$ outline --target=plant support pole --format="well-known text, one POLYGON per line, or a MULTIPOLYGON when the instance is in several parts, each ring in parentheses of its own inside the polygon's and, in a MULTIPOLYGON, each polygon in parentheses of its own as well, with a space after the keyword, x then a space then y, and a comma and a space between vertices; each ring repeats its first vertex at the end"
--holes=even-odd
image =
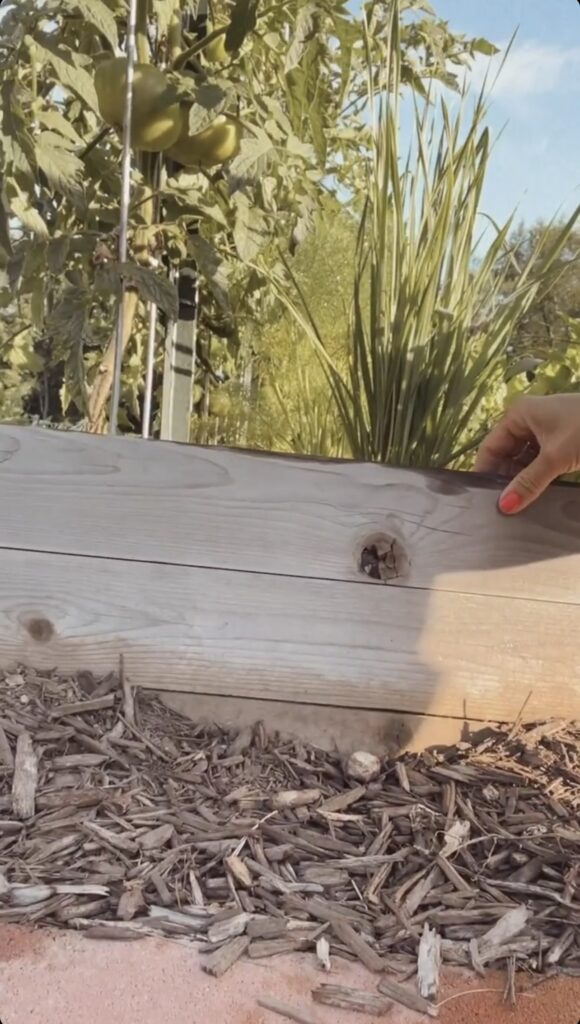
MULTIPOLYGON (((158 317, 158 308, 156 303, 151 302, 149 312, 149 325, 146 358, 146 370, 144 388, 144 396, 142 420, 142 435, 143 439, 149 439, 151 435, 152 408, 156 342, 158 317)), ((162 171, 161 170, 162 159, 160 154, 154 154, 153 185, 155 192, 159 192, 162 171)), ((158 194, 155 206, 155 218, 159 220, 159 212, 160 204, 158 194)))
POLYGON ((158 309, 156 303, 151 303, 150 310, 148 338, 146 360, 146 373, 144 389, 144 398, 142 424, 142 436, 145 440, 150 438, 152 409, 152 400, 155 354, 157 319, 158 309))
MULTIPOLYGON (((200 297, 197 269, 193 259, 182 261, 177 278, 179 298, 179 311, 177 321, 170 325, 167 334, 163 378, 160 439, 189 443, 191 431, 197 350, 199 305, 200 297)), ((195 13, 193 24, 188 22, 188 27, 194 31, 199 38, 206 38, 209 9, 208 0, 199 0, 195 13)))
MULTIPOLYGON (((135 60, 137 13, 138 0, 129 0, 129 5, 126 40, 127 74, 123 128, 122 179, 118 259, 122 265, 127 262, 129 210, 131 194, 131 143, 134 71, 135 60)), ((120 398, 123 354, 123 331, 124 325, 126 285, 123 277, 121 283, 121 293, 118 309, 115 356, 109 430, 113 436, 117 433, 120 398)))
POLYGON ((161 424, 161 439, 189 443, 190 438, 196 361, 197 338, 199 303, 199 288, 196 271, 189 268, 182 268, 177 279, 180 302, 179 319, 170 324, 167 335, 164 370, 161 424))

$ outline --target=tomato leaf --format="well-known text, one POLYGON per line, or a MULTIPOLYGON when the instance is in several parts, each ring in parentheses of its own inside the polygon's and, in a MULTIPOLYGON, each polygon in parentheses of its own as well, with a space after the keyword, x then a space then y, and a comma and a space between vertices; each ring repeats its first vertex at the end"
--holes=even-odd
POLYGON ((102 0, 65 0, 63 7, 78 11, 86 22, 94 27, 109 43, 112 49, 116 51, 119 43, 117 25, 113 14, 102 0))
POLYGON ((115 262, 108 265, 111 271, 135 286, 143 299, 156 304, 171 319, 176 319, 178 315, 179 304, 177 291, 174 285, 165 277, 148 268, 130 262, 120 263, 115 262))
POLYGON ((191 106, 189 113, 189 133, 194 134, 201 131, 211 123, 232 101, 232 92, 225 90, 215 83, 203 83, 196 91, 195 101, 191 106))
POLYGON ((45 38, 43 45, 36 41, 36 44, 39 57, 52 66, 60 85, 68 91, 79 97, 93 112, 98 113, 98 101, 93 79, 89 73, 81 66, 75 54, 67 47, 61 46, 45 38))
POLYGON ((49 183, 53 189, 66 195, 77 196, 81 193, 81 185, 84 168, 82 161, 69 149, 64 139, 55 133, 48 131, 41 132, 36 141, 35 153, 38 166, 44 173, 49 183))
POLYGON ((287 74, 299 65, 310 41, 316 36, 316 20, 317 6, 315 2, 308 2, 300 11, 296 20, 294 35, 286 56, 285 65, 284 69, 287 74))
POLYGON ((29 230, 34 234, 42 238, 47 238, 49 233, 46 225, 43 219, 36 209, 32 205, 30 199, 26 194, 18 190, 17 194, 9 200, 10 209, 13 216, 19 220, 23 227, 29 230))
POLYGON ((70 123, 58 110, 54 109, 38 110, 36 116, 39 124, 43 125, 47 130, 57 132, 64 138, 69 140, 79 147, 83 145, 83 141, 75 129, 70 123))
POLYGON ((47 326, 50 332, 61 339, 65 339, 76 344, 87 334, 87 324, 89 301, 89 295, 84 289, 68 288, 61 300, 47 318, 47 326))
POLYGON ((47 263, 50 273, 57 275, 62 273, 70 248, 71 238, 67 235, 60 235, 51 238, 47 248, 47 263))
POLYGON ((254 129, 254 136, 244 138, 241 143, 239 155, 232 161, 230 169, 230 187, 233 192, 247 182, 259 180, 268 170, 271 161, 275 155, 275 148, 267 133, 261 129, 254 129))
POLYGON ((206 239, 199 235, 191 235, 188 240, 189 249, 196 262, 199 271, 206 281, 209 288, 220 305, 225 310, 229 310, 229 301, 228 297, 229 287, 227 269, 216 248, 206 239))
POLYGON ((234 241, 238 255, 244 263, 251 263, 266 244, 269 238, 269 230, 267 218, 250 200, 243 192, 237 192, 233 197, 236 213, 233 233, 234 241))

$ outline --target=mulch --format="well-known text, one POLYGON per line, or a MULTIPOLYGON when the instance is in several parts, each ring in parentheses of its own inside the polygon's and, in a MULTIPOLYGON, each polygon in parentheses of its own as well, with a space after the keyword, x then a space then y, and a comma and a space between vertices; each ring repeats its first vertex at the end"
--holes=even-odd
POLYGON ((558 722, 490 727, 458 746, 380 761, 366 782, 351 778, 350 767, 339 755, 267 732, 261 723, 239 732, 192 722, 116 675, 98 679, 87 673, 65 678, 23 669, 0 676, 0 922, 37 922, 80 930, 88 937, 130 941, 154 934, 198 945, 207 973, 219 977, 243 956, 259 960, 296 950, 311 952, 325 970, 336 956, 361 961, 377 978, 373 992, 364 993, 321 984, 314 1001, 371 1013, 393 1001, 436 1017, 441 964, 465 965, 484 975, 489 968, 506 967, 506 996, 513 999, 515 971, 580 974, 580 723, 558 722))

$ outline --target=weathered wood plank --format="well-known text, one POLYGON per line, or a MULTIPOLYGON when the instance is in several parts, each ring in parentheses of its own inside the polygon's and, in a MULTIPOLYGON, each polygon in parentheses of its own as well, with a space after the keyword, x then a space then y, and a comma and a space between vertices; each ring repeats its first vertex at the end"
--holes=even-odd
POLYGON ((467 593, 580 603, 580 488, 556 486, 526 515, 508 521, 494 511, 500 484, 465 474, 424 473, 351 463, 315 461, 119 438, 101 438, 83 434, 5 427, 0 429, 0 547, 69 553, 367 583, 379 587, 360 571, 361 550, 379 536, 395 537, 402 547, 397 563, 404 575, 393 581, 395 585, 467 593))
POLYGON ((515 716, 532 690, 525 714, 531 718, 549 715, 573 718, 580 714, 580 658, 576 642, 579 613, 574 605, 353 584, 244 573, 4 550, 0 556, 0 666, 19 661, 64 671, 86 669, 104 673, 116 667, 123 652, 127 675, 133 684, 193 692, 289 700, 294 702, 385 709, 483 719, 515 716))

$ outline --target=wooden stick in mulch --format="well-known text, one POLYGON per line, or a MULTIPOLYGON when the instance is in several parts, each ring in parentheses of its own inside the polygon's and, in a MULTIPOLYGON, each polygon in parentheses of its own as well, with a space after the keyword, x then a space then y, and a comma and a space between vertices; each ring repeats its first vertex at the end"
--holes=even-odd
POLYGON ((13 768, 14 764, 14 759, 12 753, 12 751, 2 724, 0 724, 0 764, 4 764, 7 768, 13 768))
POLYGON ((250 942, 249 937, 241 935, 234 938, 222 946, 214 952, 203 958, 201 965, 203 971, 216 978, 220 977, 230 969, 241 957, 246 951, 250 942))
POLYGON ((36 791, 38 776, 38 761, 30 734, 25 731, 18 736, 17 741, 12 790, 12 811, 15 817, 20 820, 25 820, 34 816, 36 791))
POLYGON ((332 930, 339 941, 346 945, 359 960, 372 972, 381 973, 385 968, 385 962, 368 944, 360 935, 356 933, 349 923, 330 908, 310 900, 305 904, 310 913, 321 920, 330 923, 332 930))
POLYGON ((331 984, 323 984, 312 991, 312 997, 314 1002, 335 1008, 348 1010, 373 1016, 381 1016, 390 1012, 393 1006, 392 1001, 382 996, 362 990, 331 984))
POLYGON ((387 997, 413 1011, 433 1017, 438 1017, 438 1008, 423 997, 418 993, 396 982, 385 978, 380 981, 378 987, 379 992, 387 997))
POLYGON ((89 939, 96 940, 98 939, 124 941, 135 941, 144 939, 146 936, 146 932, 140 932, 126 927, 112 928, 107 925, 97 925, 88 929, 84 933, 84 937, 89 939))
POLYGON ((331 927, 334 933, 340 942, 344 943, 353 953, 370 971, 378 973, 382 972, 385 968, 385 962, 351 926, 346 922, 336 917, 331 923, 331 927))
POLYGON ((418 953, 418 987, 420 995, 425 998, 432 1000, 436 998, 439 990, 439 980, 441 964, 441 939, 439 934, 425 922, 423 934, 420 941, 418 953))
POLYGON ((135 709, 134 692, 125 674, 124 658, 122 654, 120 656, 120 679, 123 696, 124 709, 125 717, 129 725, 134 727, 136 723, 135 720, 135 709))
POLYGON ((57 720, 64 717, 112 708, 115 704, 116 700, 115 694, 108 694, 96 698, 60 705, 49 713, 51 719, 57 720))

